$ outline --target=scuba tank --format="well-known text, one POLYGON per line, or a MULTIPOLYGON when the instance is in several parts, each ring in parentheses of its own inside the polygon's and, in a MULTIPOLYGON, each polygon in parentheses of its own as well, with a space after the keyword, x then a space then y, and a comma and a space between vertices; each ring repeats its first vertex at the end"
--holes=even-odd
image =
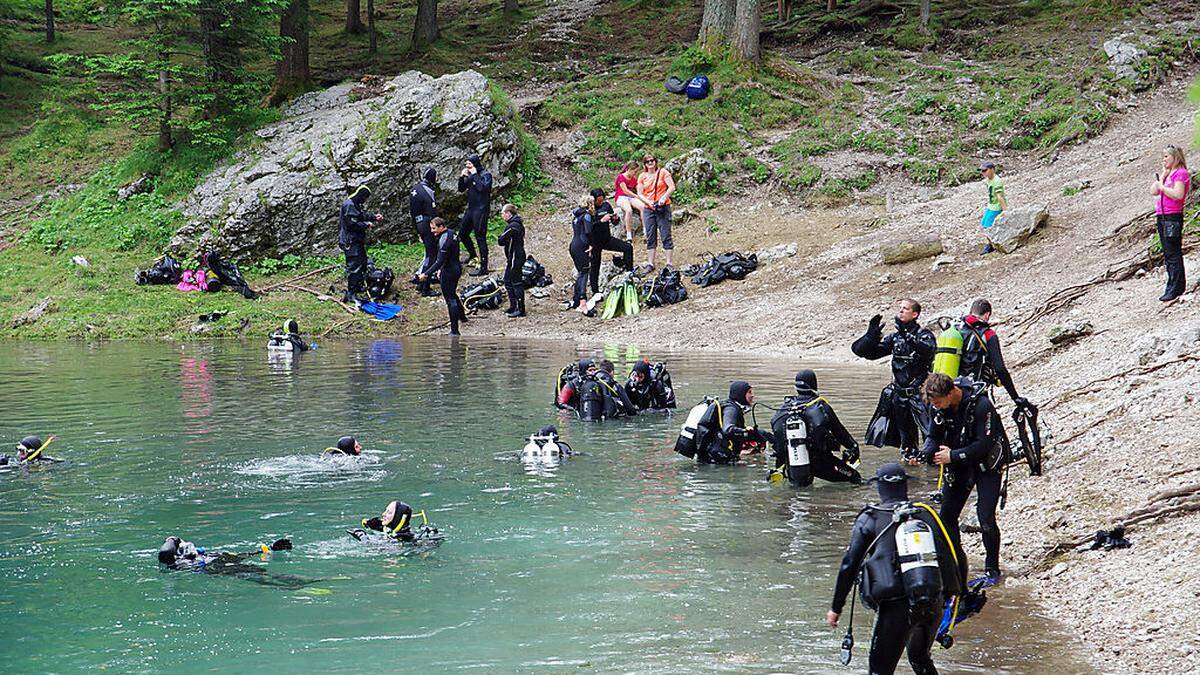
POLYGON ((958 377, 961 362, 963 345, 963 335, 956 327, 950 326, 941 332, 936 341, 936 351, 933 363, 933 372, 946 375, 953 379, 958 377))
POLYGON ((594 379, 586 379, 579 383, 579 407, 578 414, 583 421, 601 421, 607 416, 605 397, 599 382, 594 379))
POLYGON ((521 461, 527 463, 538 463, 549 464, 556 463, 568 453, 557 441, 559 437, 555 434, 544 435, 535 434, 530 436, 521 453, 521 461))
POLYGON ((895 539, 901 576, 905 593, 911 606, 928 605, 941 602, 942 582, 933 530, 929 525, 907 510, 897 509, 895 517, 901 519, 896 528, 895 539))
POLYGON ((810 462, 810 456, 808 446, 808 430, 802 414, 796 414, 786 420, 785 425, 785 433, 787 445, 789 473, 794 480, 805 478, 809 470, 810 462))
POLYGON ((713 405, 717 404, 717 399, 706 396, 703 401, 692 408, 689 412, 685 422, 682 426, 674 448, 676 452, 690 459, 695 458, 699 448, 701 434, 700 429, 701 422, 713 405))

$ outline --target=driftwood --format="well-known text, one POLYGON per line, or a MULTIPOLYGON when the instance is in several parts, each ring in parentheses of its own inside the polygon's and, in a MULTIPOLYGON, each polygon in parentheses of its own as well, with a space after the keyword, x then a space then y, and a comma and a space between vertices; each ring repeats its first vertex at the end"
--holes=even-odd
POLYGON ((359 313, 351 306, 331 296, 306 287, 295 284, 289 284, 285 287, 305 292, 314 296, 321 301, 328 301, 336 303, 340 306, 347 312, 357 317, 359 313))
POLYGON ((1083 296, 1093 287, 1108 282, 1123 281, 1133 277, 1139 270, 1152 268, 1160 258, 1149 254, 1140 254, 1109 268, 1106 272, 1086 282, 1061 289, 1053 294, 1048 300, 1014 325, 1018 328, 1024 328, 1044 317, 1066 308, 1083 296))
POLYGON ((349 325, 355 321, 357 317, 355 317, 336 323, 319 335, 320 338, 324 338, 335 331, 339 330, 349 325))
POLYGON ((275 289, 287 286, 316 275, 336 269, 339 265, 331 265, 307 272, 287 280, 272 284, 259 289, 259 293, 265 293, 275 289))
POLYGON ((1161 363, 1148 366, 1141 366, 1124 370, 1112 375, 1092 380, 1080 386, 1064 392, 1044 407, 1048 409, 1052 409, 1072 398, 1088 393, 1092 393, 1098 390, 1092 389, 1098 384, 1133 375, 1142 375, 1151 373, 1171 365, 1191 361, 1200 360, 1200 353, 1190 353, 1161 363))

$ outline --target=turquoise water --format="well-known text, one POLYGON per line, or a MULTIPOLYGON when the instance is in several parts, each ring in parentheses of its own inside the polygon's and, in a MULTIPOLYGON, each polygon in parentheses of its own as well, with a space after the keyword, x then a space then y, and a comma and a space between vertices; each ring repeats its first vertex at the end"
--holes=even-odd
MULTIPOLYGON (((243 672, 274 670, 446 672, 863 672, 872 615, 858 608, 854 670, 837 664, 841 635, 822 624, 849 525, 870 493, 866 488, 822 484, 803 490, 768 485, 764 466, 700 467, 669 451, 681 419, 657 415, 591 425, 560 417, 550 404, 552 378, 560 365, 592 351, 554 342, 428 340, 331 343, 293 360, 269 361, 261 344, 0 344, 0 437, 9 448, 24 434, 60 435, 48 451, 69 463, 0 474, 0 669, 4 672, 189 669, 243 672), (285 535, 297 546, 263 563, 268 571, 315 580, 302 590, 275 589, 240 579, 159 570, 153 554, 168 533, 217 549, 244 550, 285 535), (400 556, 355 542, 343 532, 394 499, 409 501, 449 536, 444 546, 424 555, 400 556), (514 459, 525 435, 552 421, 580 454, 555 470, 528 471, 514 459), (356 434, 369 454, 363 460, 335 463, 315 457, 344 433, 356 434)), ((953 650, 934 650, 943 672, 1091 672, 1067 655, 1071 643, 1014 588, 997 590, 983 617, 964 625, 953 650)), ((729 355, 668 354, 681 404, 725 389, 730 378, 750 379, 763 402, 774 405, 789 389, 796 363, 729 355)), ((883 371, 817 366, 824 390, 855 435, 864 427, 883 381, 883 371)), ((870 448, 863 461, 871 469, 892 455, 870 448)), ((609 354, 625 366, 637 353, 622 349, 609 354)))

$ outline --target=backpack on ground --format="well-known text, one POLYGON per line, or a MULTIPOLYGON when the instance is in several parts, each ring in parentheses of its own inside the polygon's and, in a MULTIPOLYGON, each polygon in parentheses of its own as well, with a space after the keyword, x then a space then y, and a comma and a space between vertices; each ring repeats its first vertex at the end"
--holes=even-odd
POLYGON ((492 310, 497 309, 503 304, 503 287, 495 278, 489 277, 482 281, 465 289, 462 295, 462 301, 467 310, 492 310))
POLYGON ((642 292, 646 299, 644 304, 649 307, 658 307, 677 303, 687 299, 687 291, 682 282, 682 278, 679 272, 669 268, 665 268, 653 279, 643 283, 642 292))
POLYGON ((258 294, 250 288, 235 263, 223 259, 217 252, 207 251, 202 256, 201 264, 209 269, 219 280, 223 286, 227 286, 239 292, 247 299, 253 300, 258 298, 258 294))
POLYGON ((391 291, 395 276, 393 270, 388 267, 380 268, 376 267, 373 260, 368 258, 365 274, 365 281, 370 299, 378 301, 386 297, 391 291))
POLYGON ((552 278, 546 271, 544 266, 539 262, 532 255, 528 255, 526 260, 522 266, 522 284, 524 288, 547 287, 553 283, 552 278))
POLYGON ((137 270, 135 274, 135 284, 140 285, 173 285, 180 282, 183 271, 182 267, 175 259, 168 255, 164 255, 160 260, 145 270, 137 270))
POLYGON ((688 84, 678 77, 674 76, 670 76, 666 81, 664 86, 667 91, 674 94, 684 94, 688 84))
POLYGON ((700 100, 706 98, 710 92, 710 81, 705 75, 698 75, 690 79, 686 86, 686 95, 691 100, 700 100))

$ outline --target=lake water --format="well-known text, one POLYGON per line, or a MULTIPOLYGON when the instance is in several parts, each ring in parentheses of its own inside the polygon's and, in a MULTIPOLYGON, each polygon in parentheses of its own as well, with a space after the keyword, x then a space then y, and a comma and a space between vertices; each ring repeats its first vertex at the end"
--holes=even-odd
MULTIPOLYGON (((68 463, 0 474, 0 672, 113 670, 501 672, 864 672, 873 614, 858 606, 854 668, 837 664, 841 635, 822 623, 850 524, 872 489, 822 483, 805 490, 767 484, 764 459, 736 467, 698 466, 670 451, 682 417, 651 416, 589 424, 561 417, 551 406, 553 379, 561 365, 584 354, 608 354, 625 373, 639 352, 625 347, 591 350, 564 343, 432 339, 328 344, 292 360, 270 361, 261 343, 0 344, 0 438, 9 450, 24 434, 59 435, 47 451, 68 463), (285 535, 297 546, 263 563, 268 571, 317 581, 296 591, 234 578, 159 570, 153 553, 169 533, 215 549, 245 550, 285 535), (344 532, 395 498, 421 509, 449 536, 444 546, 423 555, 402 556, 355 542, 344 532), (515 458, 526 434, 552 422, 580 454, 553 471, 528 471, 515 458), (316 458, 343 433, 359 437, 367 458, 342 464, 316 458)), ((961 626, 953 649, 933 648, 942 672, 1086 673, 1075 643, 1013 587, 994 590, 984 614, 961 626)), ((725 393, 730 379, 749 379, 763 402, 777 406, 800 363, 735 355, 647 353, 668 362, 683 410, 706 393, 725 393)), ((886 375, 880 370, 810 364, 850 431, 861 435, 886 375)), ((863 473, 894 457, 891 451, 866 448, 863 473)), ((758 422, 765 427, 771 412, 759 409, 758 422)))

